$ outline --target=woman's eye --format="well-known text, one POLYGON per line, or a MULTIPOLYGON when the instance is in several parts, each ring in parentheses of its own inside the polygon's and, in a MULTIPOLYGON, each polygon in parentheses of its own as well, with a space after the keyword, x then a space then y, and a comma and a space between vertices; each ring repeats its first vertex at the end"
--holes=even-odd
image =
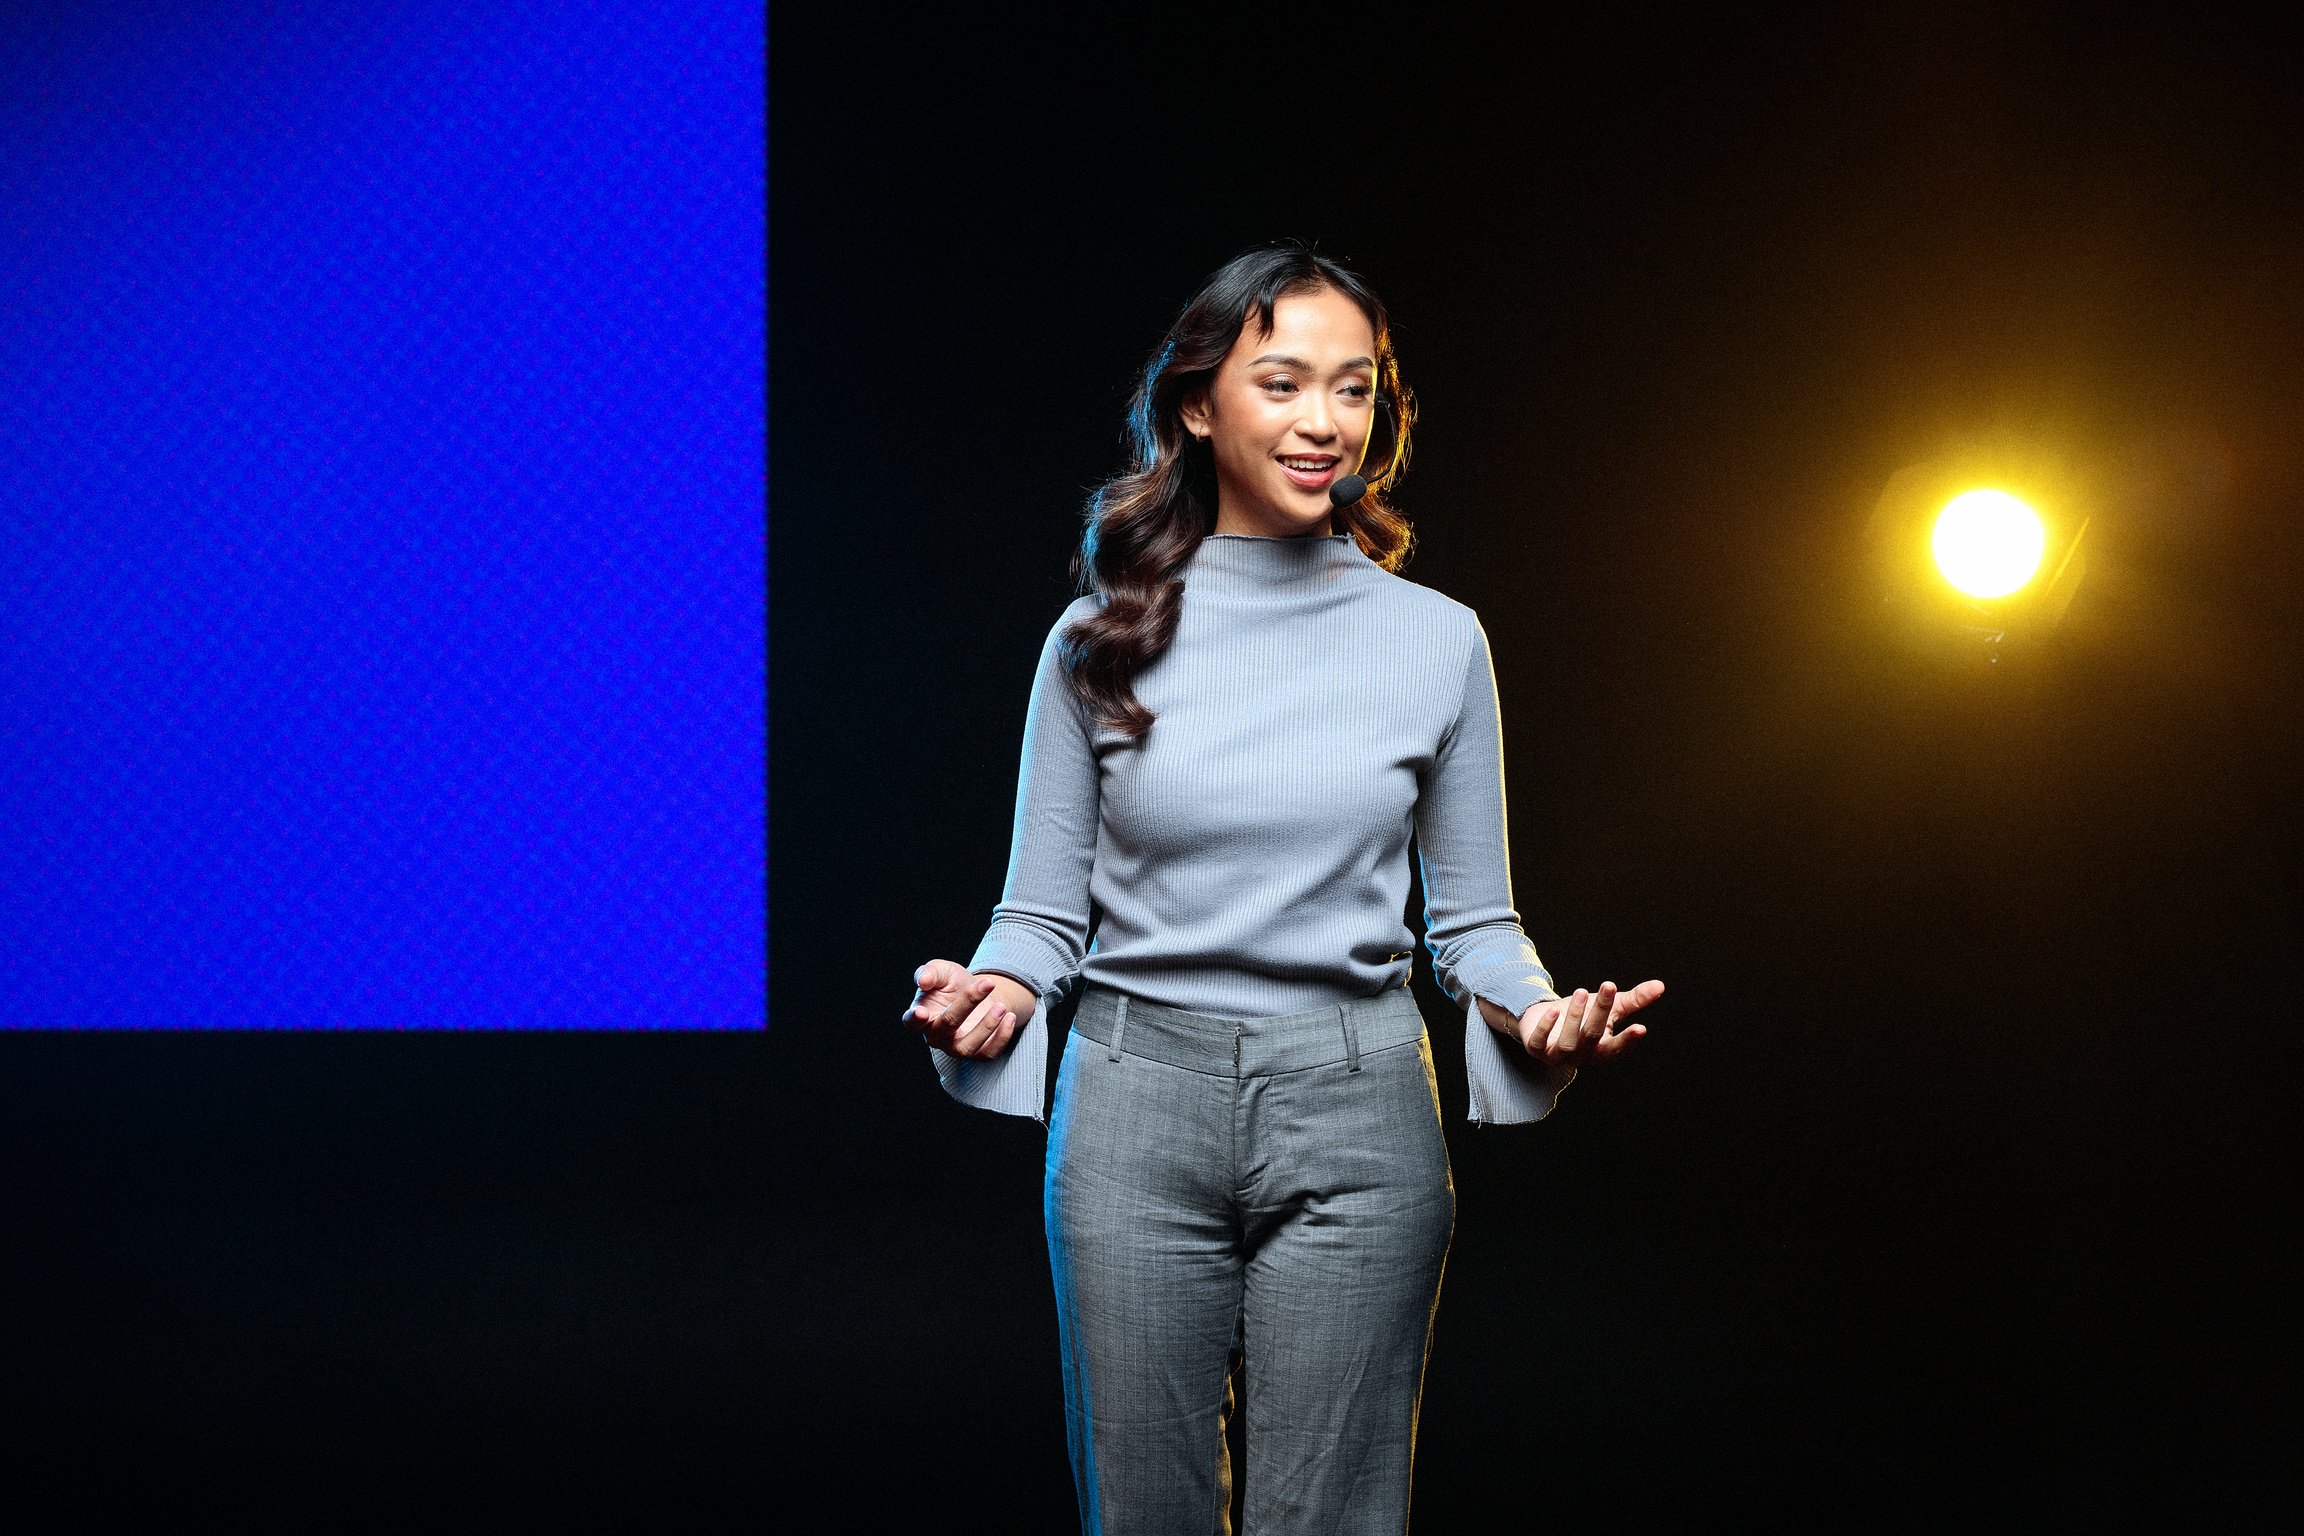
POLYGON ((1373 392, 1369 386, 1362 384, 1346 386, 1344 392, 1347 396, 1356 400, 1367 399, 1373 392))
POLYGON ((1289 393, 1294 392, 1295 388, 1293 381, 1283 378, 1277 378, 1265 381, 1264 388, 1268 391, 1276 393, 1289 393))

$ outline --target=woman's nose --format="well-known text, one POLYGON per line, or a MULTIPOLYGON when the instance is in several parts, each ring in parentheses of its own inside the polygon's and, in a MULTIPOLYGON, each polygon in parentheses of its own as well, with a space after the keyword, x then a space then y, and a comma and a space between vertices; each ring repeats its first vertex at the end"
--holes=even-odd
POLYGON ((1299 429, 1314 440, 1325 440, 1335 434, 1335 423, 1327 399, 1322 391, 1310 391, 1305 409, 1299 420, 1299 429))

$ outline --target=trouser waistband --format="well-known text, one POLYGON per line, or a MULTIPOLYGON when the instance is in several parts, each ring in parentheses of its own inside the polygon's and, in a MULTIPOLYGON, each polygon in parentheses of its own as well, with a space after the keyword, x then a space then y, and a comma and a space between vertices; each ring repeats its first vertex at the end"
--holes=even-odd
POLYGON ((1407 985, 1391 987, 1376 996, 1266 1018, 1235 1018, 1147 1002, 1098 983, 1086 983, 1072 1025, 1073 1031, 1105 1047, 1115 1061, 1124 1053, 1199 1072, 1238 1077, 1265 1076, 1341 1063, 1356 1071, 1360 1056, 1417 1041, 1425 1032, 1420 1009, 1407 985))

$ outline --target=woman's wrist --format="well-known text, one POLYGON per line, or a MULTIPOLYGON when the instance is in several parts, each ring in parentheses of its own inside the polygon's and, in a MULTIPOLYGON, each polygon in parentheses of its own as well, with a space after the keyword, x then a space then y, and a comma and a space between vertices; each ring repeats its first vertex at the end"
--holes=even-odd
POLYGON ((992 982, 995 994, 1016 1017, 1019 1028, 1028 1023, 1036 1010, 1039 996, 1026 984, 1004 973, 985 970, 975 973, 992 982))
POLYGON ((1475 1000, 1483 1020, 1491 1029, 1516 1041, 1520 1040, 1519 1018, 1503 1006, 1477 994, 1475 1000))

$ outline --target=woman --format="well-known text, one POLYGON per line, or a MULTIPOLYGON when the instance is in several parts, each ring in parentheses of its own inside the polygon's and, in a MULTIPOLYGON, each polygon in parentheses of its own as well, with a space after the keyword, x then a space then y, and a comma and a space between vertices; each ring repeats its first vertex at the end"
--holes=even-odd
POLYGON ((1044 1204, 1062 1333, 1069 1441, 1085 1532, 1228 1531, 1230 1366, 1243 1359, 1248 1380, 1245 1524, 1250 1532, 1404 1530, 1421 1379, 1455 1209, 1428 1042, 1410 990, 1414 938, 1402 920, 1414 837, 1437 983, 1466 1012, 1472 1118, 1490 1123, 1540 1119, 1578 1067, 1619 1056, 1646 1032, 1629 1017, 1663 993, 1662 981, 1557 995, 1511 904, 1496 696, 1485 635, 1472 609, 1394 574, 1413 546, 1409 524, 1381 499, 1407 465, 1411 417, 1380 301, 1355 274, 1299 244, 1247 252, 1210 277, 1150 360, 1131 405, 1132 464, 1094 495, 1072 571, 1081 590, 1047 635, 1031 700, 1006 890, 970 963, 926 962, 904 1021, 927 1038, 943 1085, 964 1103, 1040 1116, 1049 1007, 1077 977, 1081 995, 1054 1089, 1044 1204), (1330 489, 1364 466, 1379 414, 1390 422, 1383 468, 1359 497, 1330 489))

